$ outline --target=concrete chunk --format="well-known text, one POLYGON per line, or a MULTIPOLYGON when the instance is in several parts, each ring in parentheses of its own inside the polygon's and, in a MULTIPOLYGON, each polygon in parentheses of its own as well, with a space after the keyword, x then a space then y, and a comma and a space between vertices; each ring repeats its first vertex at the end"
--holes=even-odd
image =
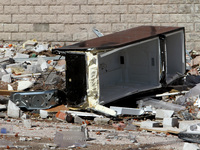
POLYGON ((178 127, 178 119, 176 118, 164 118, 163 121, 163 127, 178 127))
POLYGON ((109 124, 107 123, 111 120, 108 118, 94 118, 94 122, 99 125, 104 125, 109 124))
POLYGON ((2 76, 2 81, 9 83, 11 83, 11 75, 10 74, 6 74, 2 76))
POLYGON ((184 143, 183 150, 199 150, 200 149, 197 144, 188 143, 184 143))
POLYGON ((17 118, 19 118, 21 113, 20 108, 16 106, 13 102, 9 100, 8 102, 8 106, 7 113, 8 117, 17 118))
POLYGON ((159 124, 159 122, 151 121, 144 121, 142 122, 140 127, 143 128, 148 128, 159 127, 160 122, 159 124))
POLYGON ((179 121, 179 129, 184 130, 185 130, 190 126, 195 124, 199 124, 200 122, 200 120, 189 120, 185 121, 179 121))
POLYGON ((156 112, 156 116, 154 116, 158 119, 169 118, 171 118, 174 113, 174 112, 175 111, 171 110, 157 109, 156 112))

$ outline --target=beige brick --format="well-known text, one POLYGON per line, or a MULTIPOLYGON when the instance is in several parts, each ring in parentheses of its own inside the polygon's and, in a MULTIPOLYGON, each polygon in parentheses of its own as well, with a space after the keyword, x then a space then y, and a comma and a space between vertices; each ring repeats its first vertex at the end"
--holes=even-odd
POLYGON ((13 14, 18 13, 18 6, 4 6, 4 13, 7 14, 13 14))
POLYGON ((11 40, 11 33, 0 33, 0 38, 1 42, 3 40, 11 40))
POLYGON ((166 14, 173 13, 177 13, 178 9, 178 5, 176 4, 165 4, 167 5, 162 5, 161 8, 162 13, 168 13, 166 14))
POLYGON ((88 4, 95 4, 93 5, 99 4, 103 4, 103 0, 88 0, 88 4))
POLYGON ((42 19, 42 16, 40 15, 27 15, 27 22, 30 23, 41 23, 42 19))
POLYGON ((96 10, 95 5, 82 5, 81 8, 81 13, 90 13, 88 14, 92 13, 95 13, 96 10))
POLYGON ((47 23, 34 23, 33 26, 33 31, 36 32, 49 32, 49 24, 47 23))
POLYGON ((186 49, 189 50, 194 50, 195 48, 195 42, 187 42, 186 45, 186 49))
POLYGON ((0 0, 0 5, 10 5, 11 4, 11 0, 0 0))
POLYGON ((199 32, 200 30, 200 23, 195 23, 195 31, 199 32))
POLYGON ((88 16, 89 20, 89 23, 103 23, 104 21, 104 15, 96 14, 92 14, 88 16))
POLYGON ((0 6, 0 14, 2 14, 4 10, 3 6, 0 6))
POLYGON ((88 39, 93 39, 99 37, 93 32, 88 32, 88 39))
POLYGON ((10 23, 11 21, 11 15, 0 15, 0 22, 3 23, 10 23))
POLYGON ((0 32, 3 32, 4 30, 4 24, 2 24, 4 23, 0 24, 0 32))
POLYGON ((193 8, 192 4, 179 4, 178 7, 178 13, 187 14, 188 14, 192 12, 192 8, 193 8))
POLYGON ((119 4, 119 0, 104 0, 104 4, 119 4))
POLYGON ((152 13, 161 13, 161 5, 152 5, 152 13))
POLYGON ((68 33, 75 34, 73 33, 87 32, 91 31, 93 28, 94 26, 95 28, 95 24, 67 24, 69 25, 65 25, 65 32, 68 33))
MULTIPOLYGON (((26 23, 27 19, 26 21, 26 15, 13 15, 12 18, 12 22, 15 23, 26 23)), ((1 17, 0 16, 0 18, 1 18, 1 17)))
POLYGON ((63 41, 64 42, 68 41, 72 41, 73 39, 71 34, 67 33, 58 33, 57 36, 57 38, 59 42, 63 41))
POLYGON ((26 4, 26 0, 11 0, 11 5, 25 5, 26 4))
POLYGON ((136 0, 120 0, 120 4, 135 4, 136 0))
POLYGON ((75 13, 79 13, 80 12, 80 8, 79 7, 81 6, 77 5, 66 5, 65 8, 65 13, 70 13, 68 14, 75 13))
POLYGON ((58 23, 72 23, 72 15, 58 15, 57 22, 58 23))
POLYGON ((65 10, 64 11, 64 6, 50 6, 49 11, 51 14, 63 14, 65 10))
POLYGON ((26 4, 29 5, 40 5, 42 0, 26 0, 26 4))
POLYGON ((37 33, 39 32, 35 33, 27 33, 27 39, 35 39, 39 41, 42 41, 42 33, 37 33))
POLYGON ((160 23, 160 26, 172 26, 177 27, 179 25, 177 23, 173 23, 169 22, 170 23, 160 23))
POLYGON ((34 6, 35 8, 35 13, 38 14, 48 14, 49 13, 49 9, 48 6, 34 6))
POLYGON ((141 5, 148 4, 152 4, 152 0, 136 0, 136 4, 143 4, 141 5))
POLYGON ((42 22, 45 23, 56 23, 57 21, 57 16, 55 15, 43 15, 42 18, 42 22))
POLYGON ((197 40, 198 36, 198 33, 186 33, 185 35, 187 43, 188 42, 189 42, 197 40))
POLYGON ((200 4, 195 4, 195 13, 200 13, 200 4))
POLYGON ((195 41, 195 45, 194 49, 198 51, 200 51, 200 47, 199 40, 197 41, 195 41))
POLYGON ((41 0, 41 4, 44 5, 48 6, 49 5, 56 5, 57 4, 57 0, 41 0))
POLYGON ((33 24, 19 24, 19 32, 29 32, 33 31, 33 24))
POLYGON ((87 0, 57 0, 57 4, 63 4, 61 5, 66 4, 68 5, 73 4, 79 5, 83 4, 87 4, 87 0))
POLYGON ((150 14, 137 14, 137 22, 141 22, 145 23, 152 22, 152 15, 150 14))
POLYGON ((17 32, 18 30, 18 24, 4 24, 4 31, 7 32, 17 32))
POLYGON ((106 14, 105 17, 105 22, 109 23, 107 22, 111 23, 113 23, 116 22, 114 23, 120 22, 120 15, 118 14, 106 14))
POLYGON ((87 37, 88 33, 86 32, 80 32, 78 33, 74 33, 73 36, 73 41, 83 41, 87 40, 87 37))
POLYGON ((136 22, 136 15, 132 14, 122 14, 121 17, 121 22, 125 22, 128 23, 132 22, 136 22))
POLYGON ((73 22, 76 23, 87 23, 88 21, 88 15, 73 15, 73 22))
POLYGON ((111 5, 96 5, 96 13, 102 13, 100 14, 105 13, 111 13, 111 5))
POLYGON ((169 22, 170 21, 169 14, 153 14, 153 22, 157 23, 155 22, 161 22, 161 23, 165 22, 169 22))
POLYGON ((194 17, 195 22, 200 22, 200 14, 196 14, 194 17))
MULTIPOLYGON (((182 22, 182 23, 187 22, 193 22, 193 16, 189 14, 190 15, 186 14, 170 14, 170 20, 171 22, 175 22, 179 23, 182 22)), ((196 21, 197 23, 197 20, 196 21)))
POLYGON ((32 6, 19 6, 19 12, 23 14, 29 14, 34 13, 34 7, 32 6))
POLYGON ((27 40, 26 33, 12 33, 12 40, 15 41, 23 41, 27 40))
POLYGON ((103 23, 99 23, 95 25, 95 28, 99 30, 99 31, 103 33, 106 32, 111 32, 111 24, 109 23, 107 24, 103 23))
POLYGON ((177 4, 181 4, 186 3, 186 0, 169 0, 169 3, 172 3, 175 4, 173 3, 177 4))
POLYGON ((134 28, 139 26, 143 26, 145 24, 143 23, 129 23, 128 26, 128 28, 134 28))
POLYGON ((140 14, 144 13, 144 5, 129 5, 129 9, 128 7, 129 13, 133 13, 140 14))
POLYGON ((57 33, 42 33, 43 42, 44 41, 46 42, 57 41, 57 33))
POLYGON ((124 30, 126 30, 128 25, 124 23, 116 23, 112 24, 112 32, 116 32, 124 30))
POLYGON ((112 13, 118 13, 116 14, 121 13, 126 13, 128 8, 128 6, 126 5, 112 5, 112 13))
MULTIPOLYGON (((164 4, 168 3, 168 0, 152 0, 152 3, 155 4, 164 4)), ((174 1, 175 1, 176 0, 174 0, 174 1)))
POLYGON ((185 31, 187 32, 190 32, 194 30, 193 23, 178 23, 178 26, 181 27, 185 27, 185 31))
POLYGON ((49 27, 50 32, 64 32, 64 24, 50 24, 49 27))

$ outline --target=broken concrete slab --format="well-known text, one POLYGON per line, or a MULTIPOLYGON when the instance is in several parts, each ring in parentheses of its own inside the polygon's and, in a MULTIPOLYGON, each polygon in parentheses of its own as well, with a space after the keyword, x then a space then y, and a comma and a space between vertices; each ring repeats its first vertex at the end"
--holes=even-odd
POLYGON ((18 91, 22 91, 33 86, 34 82, 32 81, 18 81, 18 85, 17 89, 18 91))
POLYGON ((174 113, 174 111, 172 110, 156 109, 156 116, 154 116, 158 119, 169 118, 171 118, 174 113))
POLYGON ((182 120, 184 121, 179 121, 179 129, 184 130, 186 130, 189 126, 200 123, 200 120, 182 120))
POLYGON ((200 148, 197 144, 188 143, 184 143, 183 149, 181 150, 199 150, 200 148))
POLYGON ((19 118, 21 116, 21 112, 20 108, 15 105, 10 99, 8 102, 8 104, 7 113, 8 117, 15 118, 19 118))
POLYGON ((2 76, 1 80, 8 83, 11 83, 11 75, 10 74, 6 74, 2 76))
POLYGON ((144 114, 144 110, 143 109, 133 108, 122 107, 110 106, 110 109, 115 110, 117 113, 117 115, 140 115, 144 114))
POLYGON ((178 127, 178 119, 176 118, 164 118, 163 121, 163 127, 178 127))
POLYGON ((140 127, 143 128, 148 128, 159 127, 160 125, 160 123, 155 121, 145 121, 141 122, 141 123, 140 127))
POLYGON ((110 119, 111 118, 94 118, 94 122, 99 125, 107 125, 109 123, 110 119))

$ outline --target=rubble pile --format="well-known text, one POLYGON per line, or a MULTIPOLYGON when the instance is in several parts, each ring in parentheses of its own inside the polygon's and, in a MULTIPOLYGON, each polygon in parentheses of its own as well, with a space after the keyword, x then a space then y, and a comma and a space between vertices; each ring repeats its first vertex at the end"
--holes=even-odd
POLYGON ((133 108, 117 106, 110 106, 110 109, 116 111, 117 117, 106 116, 96 112, 86 111, 79 111, 61 103, 56 101, 55 92, 58 96, 64 96, 56 91, 65 89, 65 69, 66 65, 65 58, 51 53, 51 49, 56 47, 46 43, 39 43, 35 40, 29 40, 24 43, 11 44, 3 43, 0 47, 1 58, 0 63, 0 92, 0 135, 0 148, 5 148, 9 149, 16 148, 23 148, 27 149, 31 148, 42 149, 40 148, 48 149, 67 148, 90 149, 94 146, 96 147, 100 146, 100 149, 110 149, 114 148, 125 149, 140 149, 144 148, 149 149, 156 146, 161 149, 188 149, 188 147, 194 147, 198 149, 200 142, 199 138, 200 136, 200 114, 199 110, 200 106, 200 75, 198 70, 200 66, 200 57, 191 50, 187 55, 187 75, 182 75, 181 85, 172 85, 170 90, 164 93, 137 100, 137 107, 133 108), (44 98, 37 93, 30 93, 34 91, 43 92, 44 98), (186 142, 193 142, 199 144, 192 144, 186 142), (12 94, 14 93, 21 94, 20 96, 12 94), (32 144, 26 144, 31 141, 32 144), (50 104, 47 103, 45 97, 50 104), (24 111, 23 107, 27 108, 24 111))
POLYGON ((13 44, 3 43, 0 47, 1 58, 0 65, 1 70, 0 75, 1 82, 0 83, 0 89, 3 90, 13 91, 34 90, 62 89, 65 87, 63 80, 65 80, 64 76, 65 74, 65 62, 64 58, 60 58, 60 56, 57 56, 51 53, 51 49, 56 47, 52 47, 49 43, 39 43, 35 40, 29 40, 22 44, 21 43, 13 44))

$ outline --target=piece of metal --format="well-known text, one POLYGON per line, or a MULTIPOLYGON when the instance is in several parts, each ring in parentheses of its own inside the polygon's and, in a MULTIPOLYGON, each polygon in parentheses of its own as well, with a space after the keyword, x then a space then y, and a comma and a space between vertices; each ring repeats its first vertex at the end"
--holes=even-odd
POLYGON ((99 37, 105 36, 97 29, 93 28, 93 32, 99 37))
POLYGON ((56 105, 59 104, 60 100, 60 95, 58 90, 51 90, 47 91, 39 91, 21 92, 16 92, 11 94, 11 101, 15 103, 18 107, 23 108, 25 108, 29 110, 36 109, 46 109, 51 108, 51 107, 56 105))

